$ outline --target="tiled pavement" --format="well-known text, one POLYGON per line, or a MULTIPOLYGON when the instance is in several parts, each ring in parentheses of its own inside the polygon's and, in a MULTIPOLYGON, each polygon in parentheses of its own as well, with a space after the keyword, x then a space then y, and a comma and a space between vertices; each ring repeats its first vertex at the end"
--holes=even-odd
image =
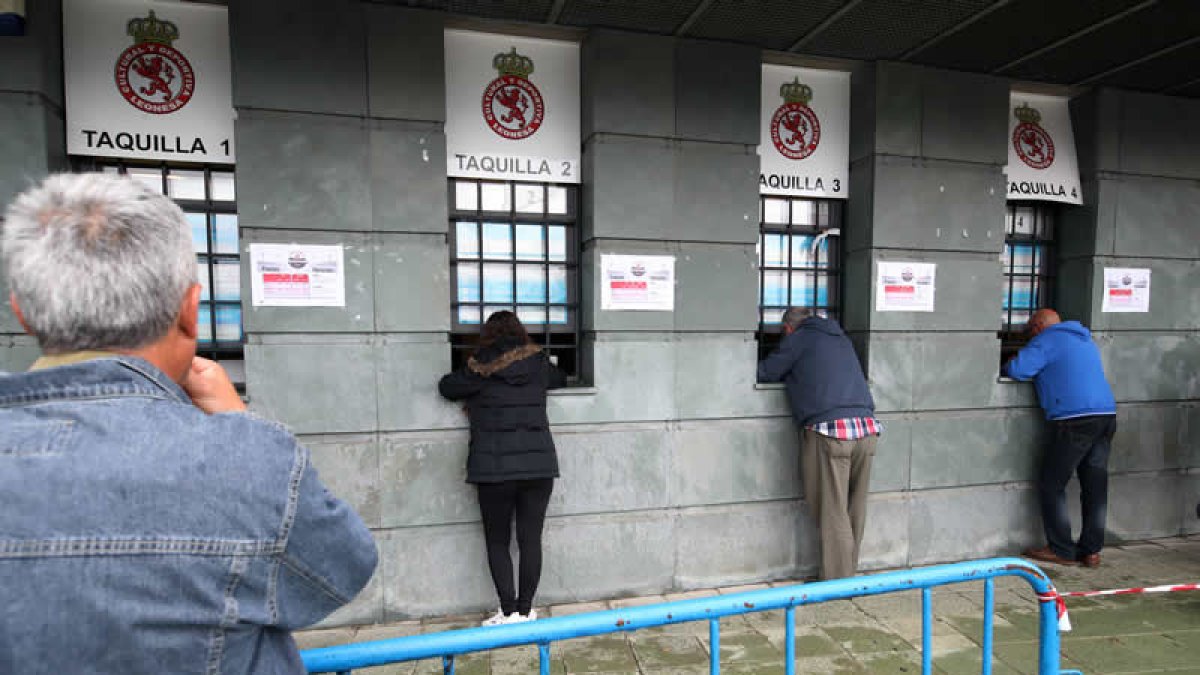
MULTIPOLYGON (((1062 638, 1063 667, 1080 669, 1086 674, 1163 673, 1200 675, 1200 591, 1067 600, 1074 630, 1062 638)), ((797 608, 796 617, 797 673, 920 673, 921 618, 919 590, 797 608)), ((638 631, 555 643, 552 647, 554 673, 686 675, 708 673, 708 624, 695 622, 638 631)), ((1103 565, 1097 569, 1044 566, 1060 591, 1085 590, 1200 582, 1200 535, 1106 547, 1103 565)), ((934 589, 934 671, 947 675, 981 672, 982 581, 934 589)), ((1036 673, 1037 602, 1027 583, 1016 578, 997 579, 993 674, 1036 673)), ((720 672, 734 675, 783 673, 784 628, 782 612, 766 612, 722 619, 720 672)), ((296 635, 302 649, 478 625, 479 615, 357 628, 308 631, 296 635)), ((464 656, 457 659, 457 672, 463 675, 503 675, 537 672, 536 648, 526 647, 464 656)), ((554 616, 766 587, 759 585, 716 589, 682 594, 554 606, 538 611, 554 616)), ((361 670, 372 675, 441 673, 441 662, 427 661, 361 670)))

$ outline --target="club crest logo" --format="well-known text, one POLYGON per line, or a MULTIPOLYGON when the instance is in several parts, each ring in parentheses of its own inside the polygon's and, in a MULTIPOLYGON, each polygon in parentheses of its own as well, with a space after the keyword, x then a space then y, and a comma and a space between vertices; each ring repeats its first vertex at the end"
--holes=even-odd
POLYGON ((492 64, 499 74, 485 89, 482 99, 482 113, 487 125, 497 134, 509 140, 520 140, 533 135, 543 123, 545 111, 544 102, 539 90, 528 78, 534 71, 534 63, 529 57, 518 54, 515 47, 508 53, 495 54, 492 64))
POLYGON ((771 139, 778 152, 789 159, 801 160, 811 155, 819 146, 821 130, 818 117, 808 104, 811 100, 813 93, 810 86, 800 83, 796 77, 793 82, 781 85, 779 92, 785 102, 775 112, 771 120, 771 139))
POLYGON ((1049 134, 1039 125, 1041 114, 1024 102, 1020 107, 1014 109, 1014 115, 1020 122, 1014 129, 1012 139, 1013 146, 1018 156, 1027 165, 1037 170, 1045 169, 1052 165, 1055 157, 1055 150, 1053 141, 1049 134))
POLYGON ((906 282, 911 282, 914 278, 914 273, 912 269, 908 267, 904 267, 901 273, 901 279, 906 282))
POLYGON ((195 75, 190 62, 171 44, 180 37, 178 28, 174 22, 159 20, 152 9, 147 17, 131 19, 127 25, 127 34, 134 38, 134 44, 119 55, 115 69, 116 88, 130 104, 144 112, 152 114, 170 114, 185 106, 194 97, 195 75))

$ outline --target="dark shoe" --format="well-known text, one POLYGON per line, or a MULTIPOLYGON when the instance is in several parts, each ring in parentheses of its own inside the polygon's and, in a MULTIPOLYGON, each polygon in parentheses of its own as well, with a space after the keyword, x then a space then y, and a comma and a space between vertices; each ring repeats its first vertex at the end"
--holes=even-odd
POLYGON ((1030 548, 1022 552, 1022 556, 1028 558, 1041 562, 1051 563, 1066 566, 1076 566, 1080 564, 1079 562, 1060 556, 1047 546, 1044 547, 1030 548))
POLYGON ((1086 554, 1081 556, 1079 562, 1084 566, 1088 568, 1098 568, 1101 564, 1101 557, 1099 553, 1095 553, 1091 554, 1086 554))

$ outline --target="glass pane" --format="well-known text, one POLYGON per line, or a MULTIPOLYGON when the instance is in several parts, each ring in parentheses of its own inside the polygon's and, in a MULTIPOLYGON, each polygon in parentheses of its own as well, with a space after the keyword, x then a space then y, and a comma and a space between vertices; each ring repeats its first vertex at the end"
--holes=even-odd
POLYGON ((1025 206, 1020 206, 1015 208, 1015 214, 1013 228, 1013 233, 1021 235, 1033 235, 1035 231, 1034 208, 1025 206))
POLYGON ((567 261, 566 248, 566 228, 562 226, 551 226, 547 227, 549 259, 551 261, 567 261))
POLYGON ((836 281, 827 274, 822 274, 817 277, 816 298, 816 305, 824 307, 836 306, 837 302, 837 290, 836 281))
POLYGON ((763 236, 762 250, 763 248, 763 265, 767 267, 782 267, 787 265, 787 235, 766 233, 761 236, 763 236))
POLYGON ((517 266, 516 274, 517 278, 517 303, 546 303, 546 269, 540 266, 528 265, 517 266))
POLYGON ((214 214, 213 246, 215 253, 238 254, 238 218, 236 214, 214 214))
POLYGON ((241 301, 240 288, 241 279, 240 274, 240 266, 237 261, 217 260, 213 268, 213 272, 215 287, 215 299, 219 301, 241 301))
POLYGON ((565 266, 557 265, 549 265, 549 303, 565 303, 569 302, 569 295, 567 269, 565 266))
POLYGON ((1012 272, 1020 274, 1029 274, 1035 271, 1035 259, 1036 245, 1032 244, 1013 244, 1008 247, 1012 258, 1012 272))
POLYGON ((830 220, 831 204, 827 201, 816 202, 818 213, 817 222, 820 227, 824 228, 830 226, 830 220))
POLYGON ((483 269, 483 298, 485 302, 513 303, 513 271, 511 265, 501 264, 484 264, 483 269))
POLYGON ((210 175, 212 195, 212 200, 217 201, 235 201, 235 176, 233 172, 216 171, 212 171, 210 175))
POLYGON ((480 287, 480 274, 479 269, 476 264, 457 265, 457 302, 481 302, 480 287))
POLYGON ((545 196, 543 186, 535 184, 517 184, 515 187, 515 199, 516 205, 515 210, 520 213, 527 213, 542 214, 545 210, 545 196))
POLYGON ((816 237, 807 235, 792 235, 791 240, 791 267, 795 268, 806 267, 812 267, 815 263, 815 259, 813 253, 813 243, 816 237))
POLYGON ((542 225, 515 225, 516 245, 516 260, 543 260, 542 225))
POLYGON ((153 169, 134 167, 129 167, 126 174, 133 179, 145 185, 155 192, 161 194, 163 190, 162 181, 162 171, 158 169, 153 169))
POLYGON ((506 306, 485 306, 483 309, 483 315, 485 320, 497 311, 512 311, 515 309, 510 305, 506 306))
POLYGON ((210 306, 206 303, 200 305, 198 315, 198 342, 201 344, 211 344, 212 340, 212 327, 211 322, 212 318, 210 306))
POLYGON ((216 309, 217 329, 217 340, 224 342, 238 342, 242 341, 241 322, 241 307, 237 305, 218 305, 216 309))
POLYGON ((788 224, 788 202, 784 199, 763 199, 763 211, 762 218, 764 223, 775 224, 788 224))
POLYGON ((820 268, 827 268, 831 266, 831 261, 836 255, 836 248, 838 241, 837 237, 827 237, 821 238, 821 242, 816 251, 816 266, 820 268))
POLYGON ((1026 324, 1031 316, 1031 312, 1027 310, 1014 310, 1011 315, 1011 321, 1008 325, 1012 327, 1021 327, 1026 324))
POLYGON ((169 171, 167 183, 170 197, 177 199, 205 200, 206 196, 205 189, 205 177, 203 171, 173 170, 169 171))
POLYGON ((510 189, 508 184, 482 183, 480 185, 482 197, 482 210, 487 211, 511 211, 510 189))
POLYGON ((487 259, 510 259, 512 255, 512 237, 510 225, 503 223, 483 223, 483 257, 487 259))
POLYGON ((476 183, 460 181, 455 181, 455 209, 459 210, 472 211, 478 210, 478 191, 476 183))
POLYGON ((546 321, 546 309, 544 306, 532 307, 523 307, 519 306, 517 309, 517 314, 520 321, 524 324, 544 324, 546 321))
POLYGON ((1007 309, 1011 308, 1027 310, 1035 307, 1034 285, 1031 279, 1027 278, 1015 278, 1010 278, 1011 294, 1006 293, 1003 298, 1002 308, 1007 309))
POLYGON ((551 307, 549 313, 549 323, 560 325, 567 324, 569 319, 567 307, 551 307))
POLYGON ((480 307, 475 304, 470 306, 460 306, 458 312, 458 321, 462 324, 481 324, 480 313, 480 307))
POLYGON ((564 215, 568 213, 567 196, 567 189, 562 187, 548 186, 548 212, 551 214, 564 215))
POLYGON ((762 300, 761 304, 765 306, 787 306, 787 272, 779 271, 764 271, 763 276, 762 300))
POLYGON ((479 258, 478 224, 473 222, 465 222, 459 221, 455 223, 456 230, 455 235, 456 255, 458 258, 471 259, 479 258))
POLYGON ((197 253, 208 253, 207 220, 205 213, 193 213, 187 212, 185 216, 191 228, 193 243, 193 250, 197 253))
POLYGON ((792 200, 792 224, 804 226, 817 226, 817 217, 816 208, 817 202, 808 200, 792 200))
POLYGON ((196 265, 197 282, 201 284, 202 290, 201 300, 206 301, 211 300, 209 272, 207 258, 203 256, 199 256, 196 265))
POLYGON ((791 272, 791 291, 790 304, 793 306, 802 306, 806 307, 815 305, 816 296, 815 293, 815 280, 812 272, 791 272))
POLYGON ((782 323, 782 317, 785 310, 776 308, 778 309, 763 309, 761 316, 762 323, 769 325, 777 325, 782 323))

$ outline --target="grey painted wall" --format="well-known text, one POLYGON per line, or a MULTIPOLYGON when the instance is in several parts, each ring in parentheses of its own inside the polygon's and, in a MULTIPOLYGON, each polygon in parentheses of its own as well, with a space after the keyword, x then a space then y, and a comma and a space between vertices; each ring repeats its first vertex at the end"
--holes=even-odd
MULTIPOLYGON (((540 602, 550 603, 792 577, 816 571, 816 539, 799 484, 796 436, 781 389, 754 384, 759 53, 747 47, 598 30, 582 42, 584 341, 592 362, 590 386, 553 395, 549 404, 563 472, 551 504, 540 602), (679 282, 673 314, 601 312, 591 275, 604 252, 665 252, 676 256, 679 282)), ((439 400, 435 384, 450 366, 442 15, 353 0, 303 0, 281 10, 250 2, 230 2, 243 249, 255 241, 341 244, 348 263, 346 308, 245 310, 248 389, 254 409, 290 424, 310 448, 324 480, 355 504, 379 538, 383 562, 367 590, 327 624, 369 622, 493 607, 473 491, 463 483, 467 433, 460 408, 439 400)), ((1041 539, 1033 495, 1041 422, 1032 389, 997 379, 1008 81, 880 62, 858 66, 852 77, 851 196, 845 238, 846 324, 861 352, 887 430, 877 456, 863 566, 870 569, 1010 553, 1041 539), (876 260, 918 260, 938 263, 937 312, 919 315, 874 313, 871 281, 876 260)), ((1095 326, 1121 406, 1110 503, 1113 539, 1200 531, 1188 512, 1200 490, 1200 299, 1200 168, 1195 101, 1098 90, 1072 105, 1088 205, 1067 210, 1060 240, 1062 311, 1095 326), (1106 263, 1154 268, 1153 312, 1139 316, 1101 315, 1095 290, 1106 263)), ((61 85, 58 65, 35 76, 0 73, 0 132, 0 161, 0 201, 62 163, 61 85)), ((37 355, 6 309, 0 311, 0 368, 20 369, 37 355)), ((57 28, 0 45, 0 57, 18 56, 33 65, 58 54, 57 28)))

